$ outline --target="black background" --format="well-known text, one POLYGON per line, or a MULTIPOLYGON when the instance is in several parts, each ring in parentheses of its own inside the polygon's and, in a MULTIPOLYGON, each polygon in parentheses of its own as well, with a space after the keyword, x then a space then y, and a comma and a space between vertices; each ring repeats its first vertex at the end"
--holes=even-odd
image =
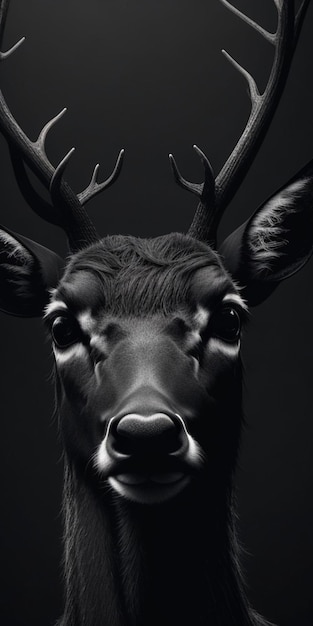
MULTIPOLYGON (((89 211, 101 234, 118 232, 149 236, 188 228, 196 202, 194 198, 174 185, 167 158, 168 151, 175 154, 184 175, 199 181, 203 173, 191 145, 196 142, 208 155, 217 173, 241 133, 250 109, 245 82, 219 52, 224 47, 253 74, 262 90, 270 69, 273 52, 271 46, 229 12, 216 0, 26 0, 12 0, 5 40, 7 48, 24 34, 28 38, 20 50, 2 66, 2 88, 15 116, 31 138, 35 138, 43 124, 66 105, 69 111, 48 138, 48 154, 54 164, 74 145, 78 148, 66 175, 76 192, 87 185, 94 163, 101 161, 101 175, 108 175, 121 146, 127 149, 124 169, 117 184, 90 204, 89 211)), ((282 626, 307 626, 313 624, 313 464, 312 387, 311 356, 313 348, 313 267, 312 260, 298 275, 284 283, 266 303, 254 310, 242 350, 245 367, 245 411, 247 419, 238 474, 239 532, 246 549, 243 560, 249 583, 249 595, 256 609, 282 626)), ((53 389, 49 379, 52 363, 50 349, 40 321, 16 319, 1 315, 1 540, 0 623, 7 626, 50 626, 61 612, 61 505, 62 473, 61 448, 53 415, 53 389)), ((313 156, 313 66, 312 49, 313 9, 310 5, 286 89, 268 135, 246 179, 223 220, 221 236, 231 231, 313 156)), ((12 174, 6 143, 0 142, 1 174, 1 223, 64 254, 66 249, 64 234, 34 216, 21 197, 12 174)), ((272 30, 275 26, 275 5, 271 0, 237 1, 237 5, 272 30)))

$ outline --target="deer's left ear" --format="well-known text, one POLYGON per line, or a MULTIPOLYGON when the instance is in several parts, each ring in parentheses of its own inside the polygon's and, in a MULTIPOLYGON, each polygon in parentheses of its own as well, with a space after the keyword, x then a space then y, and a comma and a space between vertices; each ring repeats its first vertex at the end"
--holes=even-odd
POLYGON ((61 276, 64 263, 62 259, 52 251, 29 239, 0 226, 0 310, 13 315, 25 317, 36 317, 42 315, 43 310, 49 299, 49 290, 56 286, 61 276))
POLYGON ((221 245, 219 251, 223 258, 225 266, 244 288, 244 296, 251 306, 257 305, 268 297, 281 281, 291 276, 304 266, 311 256, 313 251, 313 160, 305 168, 260 207, 251 218, 230 235, 221 245))

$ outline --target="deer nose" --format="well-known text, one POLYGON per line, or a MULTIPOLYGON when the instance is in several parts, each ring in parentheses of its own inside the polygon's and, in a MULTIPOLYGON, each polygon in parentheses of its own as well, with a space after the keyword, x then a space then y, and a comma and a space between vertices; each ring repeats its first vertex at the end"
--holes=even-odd
POLYGON ((114 451, 128 455, 149 455, 155 453, 162 455, 179 451, 184 445, 184 432, 179 421, 163 413, 157 413, 147 416, 133 413, 124 416, 118 420, 111 430, 112 439, 111 444, 114 451))

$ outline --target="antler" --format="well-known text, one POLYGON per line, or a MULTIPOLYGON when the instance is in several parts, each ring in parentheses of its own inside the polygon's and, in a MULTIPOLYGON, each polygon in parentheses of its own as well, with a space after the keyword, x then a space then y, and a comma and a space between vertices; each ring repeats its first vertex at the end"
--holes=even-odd
MULTIPOLYGON (((199 185, 194 185, 181 177, 171 155, 171 161, 177 182, 200 197, 200 201, 188 233, 195 238, 215 244, 217 228, 225 209, 236 192, 248 171, 253 160, 265 136, 276 109, 284 88, 292 58, 298 39, 305 13, 310 0, 303 0, 301 5, 296 15, 294 9, 294 0, 274 0, 278 15, 278 23, 276 33, 271 33, 267 31, 232 5, 228 0, 220 0, 223 5, 254 29, 270 43, 275 46, 275 51, 273 65, 265 91, 261 95, 253 77, 223 49, 223 54, 244 77, 248 84, 251 103, 251 112, 245 129, 228 159, 213 183, 210 182, 211 194, 206 193, 207 184, 199 185)), ((202 152, 202 161, 204 156, 202 152)))
MULTIPOLYGON (((110 177, 99 185, 96 179, 99 166, 97 164, 90 183, 86 189, 79 194, 75 194, 71 188, 63 179, 64 172, 70 158, 74 151, 73 147, 55 169, 51 163, 46 153, 45 145, 47 134, 65 113, 66 109, 64 109, 43 127, 36 141, 31 141, 22 130, 12 115, 0 90, 0 130, 8 142, 12 161, 18 184, 24 197, 34 211, 48 222, 60 226, 67 234, 71 250, 75 252, 83 247, 99 240, 96 230, 87 213, 84 206, 91 198, 111 185, 117 178, 121 170, 124 152, 120 151, 115 167, 110 177), (25 164, 31 169, 36 176, 50 192, 52 204, 44 200, 33 187, 29 179, 25 164)), ((2 48, 3 37, 9 4, 9 0, 0 0, 0 48, 2 48)), ((0 53, 0 61, 6 60, 23 42, 25 38, 21 38, 9 51, 0 53)))

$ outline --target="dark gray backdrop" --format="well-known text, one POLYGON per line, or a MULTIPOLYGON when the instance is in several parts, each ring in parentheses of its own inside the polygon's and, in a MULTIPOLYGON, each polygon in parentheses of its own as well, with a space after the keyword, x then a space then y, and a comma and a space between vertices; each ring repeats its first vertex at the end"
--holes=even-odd
MULTIPOLYGON (((201 168, 191 148, 195 142, 208 154, 217 173, 243 129, 250 108, 245 83, 219 52, 224 47, 253 72, 261 89, 265 84, 272 57, 271 47, 215 0, 28 0, 12 0, 6 39, 7 48, 24 34, 28 41, 2 68, 3 91, 21 125, 34 138, 43 124, 66 105, 69 111, 48 139, 49 156, 55 164, 73 144, 78 149, 66 176, 77 192, 87 185, 93 165, 100 160, 103 177, 109 173, 120 146, 127 148, 125 167, 118 183, 90 205, 90 212, 101 234, 118 232, 149 236, 188 228, 196 201, 173 184, 166 153, 175 152, 183 173, 195 180, 201 179, 201 168)), ((313 346, 313 262, 286 283, 263 305, 253 311, 248 336, 244 339, 243 354, 246 370, 245 410, 247 419, 238 474, 239 532, 246 549, 244 558, 251 598, 256 608, 282 626, 308 626, 313 621, 313 533, 312 386, 311 357, 313 346)), ((53 416, 53 393, 49 378, 53 362, 40 320, 18 320, 1 314, 1 556, 0 623, 9 626, 40 626, 52 624, 61 611, 61 517, 60 513, 62 474, 61 449, 53 416)), ((312 87, 313 62, 312 53, 313 6, 309 11, 283 99, 264 145, 222 224, 222 234, 228 233, 313 156, 312 87)), ((1 223, 63 253, 66 249, 63 235, 31 213, 16 188, 5 142, 1 139, 1 223)), ((235 4, 270 28, 275 28, 275 9, 272 0, 237 0, 235 4)))

